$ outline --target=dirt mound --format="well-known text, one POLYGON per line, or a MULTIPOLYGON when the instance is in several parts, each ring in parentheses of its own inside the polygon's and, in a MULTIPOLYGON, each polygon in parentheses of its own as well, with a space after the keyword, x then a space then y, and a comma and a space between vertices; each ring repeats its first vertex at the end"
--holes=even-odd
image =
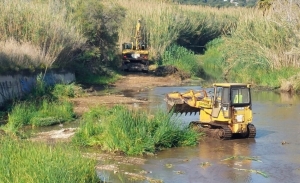
POLYGON ((178 72, 178 70, 175 66, 169 65, 165 65, 167 66, 158 66, 155 71, 155 75, 158 76, 164 76, 162 77, 166 76, 176 74, 174 73, 178 72))
POLYGON ((161 76, 163 77, 172 75, 178 77, 182 80, 183 80, 187 79, 191 77, 191 74, 190 74, 178 69, 177 67, 170 65, 166 65, 164 66, 160 66, 156 68, 155 73, 156 76, 161 76))

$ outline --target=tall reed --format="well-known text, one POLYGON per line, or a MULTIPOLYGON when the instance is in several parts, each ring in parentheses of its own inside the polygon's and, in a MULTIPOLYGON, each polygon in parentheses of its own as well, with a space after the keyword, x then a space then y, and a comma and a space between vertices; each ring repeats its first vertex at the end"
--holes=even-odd
POLYGON ((199 39, 207 36, 207 38, 220 35, 231 31, 238 18, 238 11, 236 8, 224 9, 220 9, 198 6, 178 5, 156 0, 131 0, 127 1, 117 0, 105 1, 114 4, 118 4, 126 8, 127 12, 126 16, 119 31, 119 44, 130 41, 133 34, 133 30, 138 19, 142 19, 142 22, 149 34, 149 41, 152 57, 157 59, 162 55, 167 48, 169 46, 182 38, 195 39, 199 39))
POLYGON ((20 0, 3 0, 0 4, 0 57, 2 67, 5 67, 11 70, 43 68, 50 67, 55 61, 59 54, 63 51, 67 53, 82 43, 83 43, 84 39, 74 25, 71 20, 66 7, 64 1, 59 2, 54 0, 47 1, 37 0, 32 1, 20 0))
POLYGON ((266 86, 279 87, 282 79, 285 78, 289 78, 299 71, 299 43, 299 29, 296 28, 299 27, 298 13, 300 9, 295 3, 289 4, 290 3, 275 0, 268 14, 263 15, 263 13, 256 9, 252 9, 246 14, 240 16, 236 26, 237 26, 236 30, 231 33, 230 36, 223 36, 220 42, 212 41, 212 44, 207 44, 207 50, 204 57, 204 63, 205 69, 213 75, 218 75, 219 78, 223 77, 229 81, 246 82, 250 82, 266 86), (282 6, 284 4, 287 6, 282 6))

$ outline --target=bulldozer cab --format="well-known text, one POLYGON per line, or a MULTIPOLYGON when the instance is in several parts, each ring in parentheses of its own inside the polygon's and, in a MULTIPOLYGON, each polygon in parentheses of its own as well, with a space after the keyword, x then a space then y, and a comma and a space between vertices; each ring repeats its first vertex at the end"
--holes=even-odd
POLYGON ((213 102, 212 117, 217 118, 219 117, 220 112, 222 112, 224 118, 231 118, 232 113, 231 109, 235 108, 251 106, 251 104, 250 85, 245 84, 231 83, 233 84, 228 83, 224 84, 214 84, 214 91, 213 102))

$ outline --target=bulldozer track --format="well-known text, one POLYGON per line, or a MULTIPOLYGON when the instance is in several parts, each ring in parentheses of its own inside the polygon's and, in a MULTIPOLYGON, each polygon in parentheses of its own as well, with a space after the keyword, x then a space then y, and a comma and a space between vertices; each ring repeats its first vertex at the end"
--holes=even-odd
POLYGON ((248 134, 249 132, 248 138, 255 138, 256 134, 256 127, 252 124, 248 124, 248 134))
POLYGON ((230 128, 226 125, 220 125, 218 131, 218 138, 222 140, 227 140, 232 138, 232 132, 230 128))
POLYGON ((195 130, 199 132, 203 132, 208 136, 214 138, 216 138, 222 140, 226 140, 231 139, 233 134, 232 133, 231 129, 226 125, 219 124, 215 124, 207 126, 203 126, 199 121, 193 121, 191 122, 190 122, 189 126, 195 130))

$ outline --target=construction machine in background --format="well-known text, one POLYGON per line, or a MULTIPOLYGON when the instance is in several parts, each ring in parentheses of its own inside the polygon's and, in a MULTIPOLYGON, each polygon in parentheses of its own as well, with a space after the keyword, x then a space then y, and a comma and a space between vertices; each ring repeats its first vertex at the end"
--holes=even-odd
POLYGON ((191 126, 199 128, 211 135, 220 139, 230 139, 235 136, 240 136, 244 138, 254 138, 256 135, 256 127, 251 123, 253 118, 252 113, 252 106, 251 99, 250 84, 236 83, 215 83, 213 86, 213 91, 204 90, 197 91, 191 90, 184 93, 174 92, 166 94, 165 102, 167 102, 169 111, 176 113, 199 113, 199 121, 194 121, 190 123, 191 126))
POLYGON ((127 71, 137 71, 148 72, 149 68, 149 59, 148 61, 149 54, 147 37, 145 29, 141 24, 141 20, 139 19, 136 25, 134 33, 134 36, 131 42, 122 44, 122 70, 127 71))

